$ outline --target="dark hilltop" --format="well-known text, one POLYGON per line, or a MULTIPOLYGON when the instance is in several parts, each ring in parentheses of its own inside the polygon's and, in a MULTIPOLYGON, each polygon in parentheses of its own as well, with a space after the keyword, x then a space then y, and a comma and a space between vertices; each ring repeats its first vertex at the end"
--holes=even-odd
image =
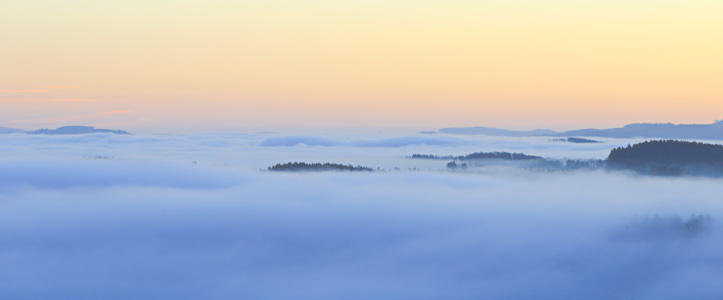
POLYGON ((121 135, 130 135, 130 133, 124 130, 98 129, 92 126, 65 126, 54 129, 41 129, 33 131, 28 131, 17 129, 2 127, 0 127, 0 134, 23 133, 27 134, 44 135, 78 135, 82 134, 105 133, 109 133, 121 135))
POLYGON ((278 164, 266 168, 270 171, 336 171, 365 171, 370 172, 374 169, 367 167, 359 166, 345 165, 333 163, 315 163, 293 162, 288 162, 290 163, 278 164))

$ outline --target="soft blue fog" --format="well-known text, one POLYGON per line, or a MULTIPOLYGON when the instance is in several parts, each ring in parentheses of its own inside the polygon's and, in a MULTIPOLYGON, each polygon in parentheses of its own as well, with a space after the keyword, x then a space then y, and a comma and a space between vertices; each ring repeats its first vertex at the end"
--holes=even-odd
POLYGON ((610 148, 638 141, 612 139, 600 144, 559 143, 543 138, 507 138, 472 136, 377 136, 237 134, 126 136, 99 134, 80 136, 0 135, 0 299, 552 299, 720 299, 723 295, 723 233, 719 224, 723 217, 721 179, 646 177, 600 171, 538 173, 514 170, 456 173, 443 170, 445 162, 404 159, 414 153, 459 155, 479 151, 511 151, 557 158, 604 158, 610 148), (291 161, 332 162, 402 170, 373 173, 275 173, 261 170, 272 164, 291 161), (697 232, 686 231, 684 224, 693 214, 711 217, 697 232))

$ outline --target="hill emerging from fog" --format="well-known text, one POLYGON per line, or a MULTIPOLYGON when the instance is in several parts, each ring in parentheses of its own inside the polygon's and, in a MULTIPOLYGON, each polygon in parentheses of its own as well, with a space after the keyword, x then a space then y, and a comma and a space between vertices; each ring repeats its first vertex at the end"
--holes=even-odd
POLYGON ((123 130, 97 129, 92 126, 67 126, 54 129, 41 129, 34 131, 25 133, 32 134, 57 135, 77 135, 81 134, 104 133, 109 133, 123 135, 129 135, 130 133, 123 130))
POLYGON ((370 172, 374 170, 368 167, 358 166, 346 165, 331 163, 315 163, 293 162, 282 164, 278 164, 266 168, 270 171, 288 171, 292 172, 297 171, 366 171, 370 172))
POLYGON ((4 134, 19 133, 27 133, 27 131, 19 129, 10 128, 6 127, 0 127, 0 134, 4 134))
POLYGON ((625 138, 649 138, 672 139, 691 139, 714 140, 723 140, 723 119, 710 124, 684 124, 662 123, 638 123, 630 124, 620 128, 600 129, 583 129, 560 132, 546 129, 542 129, 527 131, 514 131, 503 129, 484 127, 443 128, 436 132, 423 132, 427 134, 455 134, 478 135, 522 137, 546 136, 559 137, 585 136, 590 137, 625 138))
MULTIPOLYGON (((492 136, 507 136, 514 137, 537 136, 543 136, 554 135, 558 133, 558 132, 552 130, 544 129, 540 129, 528 131, 515 131, 511 130, 494 128, 486 127, 464 127, 460 128, 444 128, 440 129, 438 133, 453 134, 485 135, 492 136)), ((427 131, 423 134, 432 134, 436 132, 434 132, 427 131)))
POLYGON ((629 169, 640 173, 656 175, 706 175, 719 177, 723 175, 723 145, 683 141, 665 140, 655 140, 612 149, 608 157, 608 166, 612 168, 629 169))

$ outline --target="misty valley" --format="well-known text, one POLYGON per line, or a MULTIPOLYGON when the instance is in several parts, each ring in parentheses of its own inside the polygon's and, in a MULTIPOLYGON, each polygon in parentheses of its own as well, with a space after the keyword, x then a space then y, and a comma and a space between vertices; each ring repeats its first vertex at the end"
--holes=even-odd
POLYGON ((39 299, 62 293, 77 299, 173 298, 178 299, 227 299, 230 294, 250 299, 713 299, 723 293, 723 257, 721 147, 716 140, 672 140, 595 137, 594 142, 559 140, 550 137, 422 134, 406 135, 377 135, 234 133, 147 135, 94 132, 87 134, 63 134, 68 130, 45 134, 8 133, 0 136, 0 273, 0 297, 4 299, 39 299), (42 290, 32 283, 43 282, 42 290))

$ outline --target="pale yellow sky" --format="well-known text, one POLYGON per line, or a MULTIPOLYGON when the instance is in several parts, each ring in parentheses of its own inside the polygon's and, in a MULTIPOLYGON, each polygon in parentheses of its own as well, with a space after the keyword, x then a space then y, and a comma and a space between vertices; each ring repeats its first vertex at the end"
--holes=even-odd
POLYGON ((228 1, 216 0, 194 1, 0 1, 0 126, 30 129, 80 124, 123 128, 137 132, 240 131, 398 127, 433 129, 456 126, 489 126, 511 128, 546 128, 613 127, 635 122, 709 123, 723 117, 723 1, 620 1, 465 1, 461 0, 375 1, 228 1))

